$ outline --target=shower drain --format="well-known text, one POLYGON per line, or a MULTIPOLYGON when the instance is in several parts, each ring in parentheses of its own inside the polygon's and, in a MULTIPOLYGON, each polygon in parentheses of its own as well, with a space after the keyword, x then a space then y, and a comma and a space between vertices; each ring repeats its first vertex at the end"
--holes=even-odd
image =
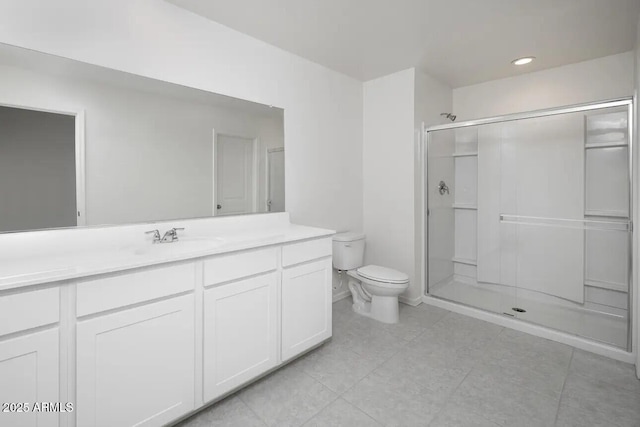
POLYGON ((521 308, 515 307, 513 307, 512 310, 519 313, 525 313, 526 311, 526 310, 521 308))

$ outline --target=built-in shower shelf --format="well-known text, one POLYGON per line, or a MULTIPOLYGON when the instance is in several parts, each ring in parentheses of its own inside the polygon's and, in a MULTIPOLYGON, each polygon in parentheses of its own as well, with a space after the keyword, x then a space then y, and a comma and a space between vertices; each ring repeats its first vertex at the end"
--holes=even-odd
POLYGON ((475 259, 459 258, 455 257, 451 259, 454 263, 458 263, 463 264, 476 266, 477 265, 477 261, 475 259))
POLYGON ((593 280, 585 279, 584 283, 586 287, 589 286, 598 288, 611 290, 621 292, 628 292, 628 285, 619 283, 593 280))
POLYGON ((453 157, 469 157, 478 156, 478 152, 468 152, 466 153, 455 153, 454 152, 453 157))
POLYGON ((477 210, 477 205, 467 204, 454 204, 452 205, 453 209, 474 210, 477 210))
POLYGON ((607 142, 603 143, 593 143, 585 144, 585 148, 588 149, 609 148, 623 147, 627 147, 627 143, 625 142, 607 142))
POLYGON ((584 211, 584 215, 588 217, 602 217, 621 218, 628 219, 628 213, 625 211, 615 211, 597 210, 589 209, 584 211))

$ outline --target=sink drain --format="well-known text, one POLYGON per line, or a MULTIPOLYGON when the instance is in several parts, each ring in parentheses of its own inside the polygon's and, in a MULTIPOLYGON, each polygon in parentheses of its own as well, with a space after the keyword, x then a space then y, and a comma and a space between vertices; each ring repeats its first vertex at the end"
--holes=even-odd
POLYGON ((520 313, 525 313, 526 311, 526 310, 521 308, 515 307, 511 309, 514 311, 520 313))

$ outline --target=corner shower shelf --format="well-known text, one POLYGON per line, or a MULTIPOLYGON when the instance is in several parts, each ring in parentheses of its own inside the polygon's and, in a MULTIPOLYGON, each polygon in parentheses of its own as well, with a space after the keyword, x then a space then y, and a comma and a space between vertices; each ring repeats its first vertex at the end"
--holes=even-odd
POLYGON ((475 259, 459 258, 454 257, 453 259, 452 257, 452 262, 457 263, 471 265, 475 266, 477 265, 477 261, 475 259))
POLYGON ((609 148, 623 147, 627 147, 629 145, 625 142, 616 142, 612 143, 608 142, 609 143, 593 143, 585 144, 585 148, 588 149, 609 148))
POLYGON ((453 209, 475 210, 477 210, 477 205, 465 204, 458 204, 454 203, 452 206, 453 209))
POLYGON ((611 211, 599 210, 589 209, 584 211, 584 215, 587 217, 604 217, 621 218, 628 219, 628 213, 624 211, 611 211))
POLYGON ((585 279, 584 284, 586 286, 594 287, 598 288, 611 290, 621 292, 628 292, 628 284, 622 284, 613 282, 609 282, 594 280, 585 279))
POLYGON ((455 153, 454 152, 453 157, 467 157, 478 156, 478 152, 469 152, 467 153, 455 153))

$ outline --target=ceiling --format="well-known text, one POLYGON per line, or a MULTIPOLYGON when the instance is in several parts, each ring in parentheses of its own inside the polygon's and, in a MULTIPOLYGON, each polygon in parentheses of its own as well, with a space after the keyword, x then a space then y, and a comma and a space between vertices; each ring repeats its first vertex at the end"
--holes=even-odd
POLYGON ((411 67, 417 67, 453 87, 458 87, 577 62, 623 52, 634 48, 640 0, 167 0, 172 3, 239 31, 350 76, 365 81, 411 67), (537 56, 537 60, 527 66, 515 67, 510 63, 513 59, 529 55, 537 56))

